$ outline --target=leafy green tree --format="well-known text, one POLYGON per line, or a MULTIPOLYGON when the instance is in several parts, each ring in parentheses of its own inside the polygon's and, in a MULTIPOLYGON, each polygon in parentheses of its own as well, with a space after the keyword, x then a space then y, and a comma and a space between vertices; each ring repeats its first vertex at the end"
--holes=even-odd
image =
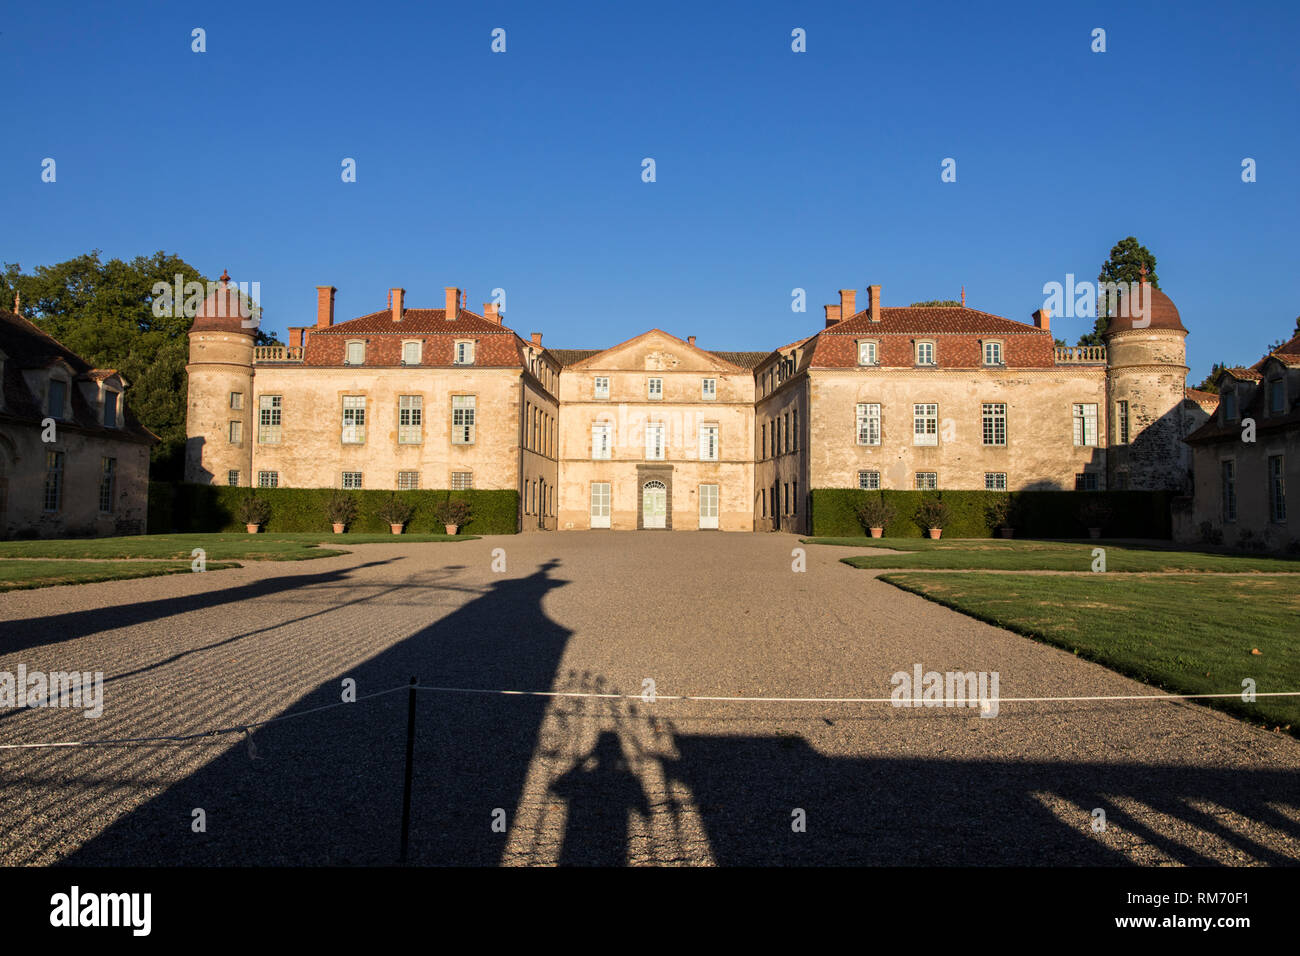
POLYGON ((1224 364, 1215 362, 1212 366, 1210 372, 1202 382, 1194 387, 1199 390, 1218 394, 1219 389, 1214 380, 1217 375, 1226 367, 1224 364))
MULTIPOLYGON (((25 274, 18 263, 5 264, 0 276, 0 308, 12 309, 15 292, 21 296, 21 314, 95 367, 116 369, 128 380, 127 403, 139 421, 163 440, 153 451, 152 470, 155 479, 180 479, 185 439, 187 333, 192 321, 179 306, 158 317, 153 313, 153 288, 157 282, 173 286, 179 274, 183 283, 209 281, 180 257, 161 251, 129 261, 114 258, 104 262, 98 250, 53 265, 39 266, 25 274)), ((258 345, 268 342, 270 338, 258 330, 258 345)))
MULTIPOLYGON (((1136 283, 1142 278, 1141 267, 1146 266, 1146 279, 1154 289, 1160 289, 1156 269, 1156 257, 1132 235, 1121 240, 1113 246, 1108 259, 1103 263, 1098 278, 1098 283, 1136 283)), ((1097 306, 1098 312, 1094 330, 1081 336, 1077 345, 1104 345, 1103 336, 1109 324, 1109 320, 1114 311, 1115 303, 1104 303, 1099 295, 1097 306)))

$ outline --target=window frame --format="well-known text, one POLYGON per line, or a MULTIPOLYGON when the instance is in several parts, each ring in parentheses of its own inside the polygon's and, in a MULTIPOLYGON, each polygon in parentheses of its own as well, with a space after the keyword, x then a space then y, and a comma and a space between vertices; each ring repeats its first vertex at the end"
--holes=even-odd
POLYGON ((1235 458, 1220 459, 1219 475, 1220 483, 1220 511, 1221 519, 1226 523, 1236 523, 1239 514, 1236 486, 1237 471, 1235 458))
POLYGON ((916 367, 937 367, 937 345, 936 341, 927 339, 917 340, 914 345, 914 363, 916 367), (930 357, 929 361, 922 361, 922 350, 928 348, 930 357))
POLYGON ((423 445, 423 393, 398 394, 398 424, 397 444, 402 445, 423 445))
POLYGON ((987 447, 1006 447, 1008 443, 1007 434, 1007 402, 981 402, 981 428, 982 446, 987 447))
POLYGON ((645 461, 659 461, 666 460, 666 448, 665 425, 662 421, 646 422, 645 445, 645 461), (652 446, 652 435, 657 436, 658 442, 657 447, 652 446), (651 453, 657 450, 657 454, 651 453))
POLYGON ((1003 340, 985 340, 981 342, 981 349, 982 365, 985 367, 990 367, 1005 368, 1005 348, 1003 340), (989 349, 996 349, 996 359, 991 362, 989 358, 989 349))
POLYGON ((611 381, 609 376, 593 376, 593 399, 598 400, 608 400, 610 397, 610 387, 611 381))
POLYGON ((422 364, 422 352, 423 340, 415 339, 410 339, 401 341, 401 364, 404 366, 418 366, 422 364), (408 361, 407 354, 409 348, 414 348, 415 352, 415 356, 414 361, 408 361))
POLYGON ((476 342, 470 339, 456 339, 453 344, 453 364, 459 366, 471 366, 475 364, 476 342))
POLYGON ((361 366, 365 364, 366 342, 364 339, 353 339, 345 341, 345 346, 344 365, 351 366, 361 366), (360 353, 360 359, 354 362, 352 358, 354 348, 359 349, 360 353))
POLYGON ((922 447, 937 447, 939 443, 939 403, 913 403, 913 432, 912 445, 922 447), (918 431, 918 425, 925 425, 922 429, 918 431), (928 410, 933 409, 933 414, 928 410))
POLYGON ((703 401, 717 401, 717 378, 703 378, 701 381, 701 395, 703 401))
POLYGON ((876 367, 880 365, 879 356, 879 341, 874 340, 859 340, 857 343, 857 365, 860 367, 876 367), (863 356, 864 350, 869 350, 870 354, 870 360, 865 362, 863 356))
POLYGON ((49 514, 58 513, 62 511, 66 464, 66 456, 64 452, 59 450, 47 450, 43 485, 42 512, 49 514))
POLYGON ((663 383, 664 381, 662 377, 647 377, 647 401, 663 401, 663 383))
POLYGON ((259 470, 257 487, 262 488, 275 488, 279 487, 279 475, 278 471, 272 470, 259 470))
POLYGON ((984 472, 984 490, 991 491, 1004 491, 1008 490, 1008 477, 1006 472, 984 472), (1000 485, 998 482, 1000 477, 1000 485))
POLYGON ((716 422, 703 422, 699 424, 698 439, 699 461, 716 462, 720 460, 720 424, 716 422))
POLYGON ((881 490, 881 473, 879 470, 867 469, 858 471, 858 490, 881 490), (871 476, 875 476, 873 480, 871 476))
POLYGON ((364 445, 366 441, 366 395, 341 395, 341 424, 340 439, 342 445, 364 445))
POLYGON ((451 426, 452 430, 451 443, 458 445, 472 445, 476 443, 477 420, 477 409, 476 394, 458 394, 450 396, 451 404, 451 426), (457 422, 458 415, 461 421, 457 422), (458 399, 462 400, 458 405, 458 399))
POLYGON ((860 446, 880 446, 882 441, 883 424, 881 403, 856 403, 855 412, 855 422, 856 444, 860 446), (866 440, 864 440, 864 426, 866 426, 866 440), (874 434, 871 428, 874 423, 874 434))
POLYGON ((344 490, 361 490, 363 487, 363 472, 359 471, 342 471, 340 474, 340 488, 344 490))
POLYGON ((1266 456, 1266 473, 1270 522, 1279 524, 1287 522, 1285 491, 1285 458, 1283 454, 1266 456))
POLYGON ((397 490, 418 490, 420 486, 420 471, 412 469, 402 469, 398 470, 395 484, 397 490), (414 476, 409 479, 404 476, 414 476))
POLYGON ((278 445, 282 440, 283 416, 283 394, 258 394, 258 443, 278 445))
POLYGON ((1071 418, 1072 422, 1072 437, 1074 447, 1098 447, 1099 403, 1076 402, 1072 404, 1071 418), (1087 409, 1092 409, 1091 419, 1088 414, 1087 409), (1091 433, 1087 430, 1091 420, 1091 433), (1091 434, 1091 441, 1087 440, 1091 434))
POLYGON ((591 429, 591 460, 598 460, 603 461, 612 459, 613 436, 613 422, 605 420, 597 420, 592 422, 591 429), (598 436, 603 440, 598 442, 598 436))
POLYGON ((938 471, 918 471, 914 473, 914 490, 923 491, 935 491, 939 490, 938 476, 938 471))

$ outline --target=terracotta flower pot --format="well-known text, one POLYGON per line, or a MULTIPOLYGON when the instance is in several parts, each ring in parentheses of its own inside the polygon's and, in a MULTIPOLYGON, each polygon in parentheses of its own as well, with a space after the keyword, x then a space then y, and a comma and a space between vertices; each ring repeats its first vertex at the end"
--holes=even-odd
POLYGON ((246 531, 250 534, 256 534, 259 532, 260 526, 259 524, 249 523, 246 526, 246 531))
POLYGON ((1101 528, 1089 528, 1089 534, 1090 538, 1097 539, 1101 537, 1101 528))
POLYGON ((942 533, 942 529, 938 528, 931 528, 928 532, 930 539, 939 539, 942 533))
POLYGON ((456 535, 458 531, 458 525, 452 524, 446 524, 445 527, 446 534, 451 535, 456 535))
POLYGON ((881 538, 883 534, 883 528, 878 527, 874 527, 870 529, 870 534, 872 538, 881 538))
POLYGON ((1005 539, 1010 539, 1014 537, 1014 529, 1010 527, 1002 527, 1000 530, 1001 537, 1005 539))
POLYGON ((345 523, 339 522, 334 522, 333 525, 333 533, 338 534, 344 533, 345 527, 345 523))
POLYGON ((398 535, 403 534, 404 524, 398 523, 394 523, 389 525, 393 535, 398 535))

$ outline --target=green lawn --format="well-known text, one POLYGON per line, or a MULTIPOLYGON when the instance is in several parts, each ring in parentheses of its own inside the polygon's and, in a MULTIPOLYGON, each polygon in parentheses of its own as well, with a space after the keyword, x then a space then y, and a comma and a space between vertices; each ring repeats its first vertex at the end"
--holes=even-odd
POLYGON ((0 542, 0 558, 98 558, 102 559, 127 558, 190 559, 194 548, 204 548, 208 559, 285 560, 331 557, 345 552, 320 546, 377 543, 415 543, 476 540, 475 536, 424 534, 352 534, 336 535, 324 533, 281 533, 250 535, 245 533, 141 535, 106 538, 52 539, 0 542))
MULTIPOLYGON (((0 591, 135 578, 180 573, 192 573, 190 561, 133 561, 127 562, 99 561, 93 562, 69 560, 0 560, 0 591)), ((208 562, 206 567, 208 571, 237 567, 234 563, 208 562)))
POLYGON ((1133 542, 1004 539, 810 538, 805 543, 853 546, 869 553, 841 560, 857 568, 969 570, 1043 570, 1091 572, 1096 547, 1104 549, 1107 572, 1133 572, 1190 571, 1231 573, 1270 572, 1300 573, 1300 558, 1245 555, 1206 551, 1189 551, 1133 542), (873 549, 899 550, 907 554, 870 554, 873 549))
MULTIPOLYGON (((1172 693, 1241 693, 1243 678, 1254 678, 1258 692, 1300 690, 1300 656, 1295 649, 1300 600, 1295 578, 1212 574, 1158 577, 1094 574, 1074 576, 1000 575, 975 573, 887 574, 881 580, 984 621, 1050 643, 1172 693)), ((1253 704, 1234 699, 1213 701, 1212 705, 1268 726, 1287 726, 1300 736, 1300 698, 1260 698, 1253 704)))

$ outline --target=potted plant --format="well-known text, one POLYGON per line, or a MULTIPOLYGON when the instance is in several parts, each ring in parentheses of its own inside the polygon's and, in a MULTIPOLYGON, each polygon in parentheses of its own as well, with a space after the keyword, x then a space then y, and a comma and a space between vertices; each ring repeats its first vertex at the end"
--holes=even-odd
POLYGON ((1097 500, 1091 500, 1082 505, 1079 511, 1079 517, 1084 526, 1088 528, 1089 536, 1094 539, 1100 538, 1104 526, 1109 520, 1112 514, 1111 510, 1104 502, 1097 500))
POLYGON ((1014 534, 1014 529, 1010 522, 1011 508, 1011 500, 1008 494, 1003 493, 996 496, 987 504, 985 510, 988 523, 991 528, 998 530, 1002 538, 1012 538, 1014 534))
POLYGON ((928 497, 922 499, 916 515, 916 520, 921 527, 926 530, 931 539, 940 539, 943 528, 949 520, 949 509, 938 497, 928 497))
POLYGON ((403 533, 404 526, 409 521, 414 510, 413 506, 393 493, 385 501, 377 512, 378 516, 389 524, 393 534, 399 535, 403 533))
POLYGON ((857 517, 863 528, 867 530, 873 538, 882 538, 883 530, 895 516, 897 510, 880 495, 866 500, 855 508, 857 517))
POLYGON ((240 500, 238 507, 239 518, 245 523, 247 532, 254 535, 259 532, 261 526, 265 525, 269 520, 271 509, 269 502, 251 493, 240 500))
POLYGON ((358 509, 355 496, 339 490, 334 490, 327 503, 326 510, 335 534, 341 534, 345 532, 346 526, 355 519, 358 509))
POLYGON ((472 511, 471 507, 467 501, 456 499, 449 499, 438 504, 435 509, 435 522, 443 524, 448 535, 455 535, 461 526, 468 522, 472 511))

